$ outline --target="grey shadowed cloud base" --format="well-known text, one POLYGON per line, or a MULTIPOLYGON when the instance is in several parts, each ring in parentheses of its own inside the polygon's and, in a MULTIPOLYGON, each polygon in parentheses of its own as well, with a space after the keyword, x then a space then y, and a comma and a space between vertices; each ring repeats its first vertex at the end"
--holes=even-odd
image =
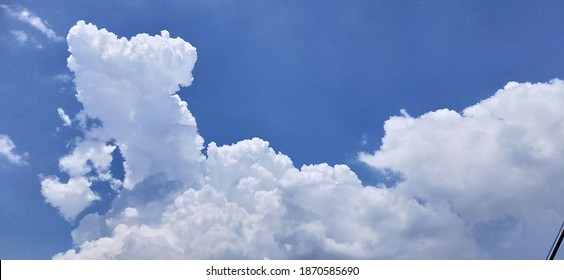
MULTIPOLYGON (((55 259, 423 259, 530 258, 530 249, 549 243, 563 216, 564 149, 561 144, 564 134, 564 83, 560 80, 536 84, 512 82, 489 98, 458 113, 444 108, 415 118, 403 111, 386 122, 382 148, 372 153, 360 153, 359 160, 376 169, 390 169, 403 174, 405 179, 394 187, 364 186, 347 165, 314 164, 296 168, 289 157, 273 150, 265 140, 254 138, 219 147, 212 141, 203 155, 204 143, 186 103, 176 93, 180 86, 189 86, 192 81, 191 72, 196 61, 196 49, 180 38, 171 38, 166 30, 155 36, 140 34, 128 40, 80 20, 68 33, 69 52, 68 67, 74 72, 78 100, 84 107, 71 121, 85 132, 68 154, 59 160, 60 169, 71 178, 65 182, 56 176, 42 176, 41 187, 46 201, 58 209, 65 219, 72 221, 94 201, 102 198, 90 187, 96 182, 108 182, 117 193, 108 212, 87 214, 72 233, 75 248, 55 255, 55 259), (110 172, 112 153, 118 146, 125 160, 125 180, 117 180, 110 172), (99 125, 87 125, 89 119, 96 119, 99 125)), ((60 114, 66 124, 71 122, 61 108, 60 114)))

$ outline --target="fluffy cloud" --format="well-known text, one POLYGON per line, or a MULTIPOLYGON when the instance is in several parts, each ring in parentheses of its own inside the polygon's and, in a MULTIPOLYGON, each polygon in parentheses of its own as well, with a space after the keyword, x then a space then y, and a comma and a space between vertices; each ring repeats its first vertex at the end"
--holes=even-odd
POLYGON ((201 185, 200 162, 204 159, 200 152, 204 141, 198 134, 195 119, 187 108, 187 103, 174 93, 179 90, 179 85, 188 86, 192 81, 191 73, 196 60, 196 49, 179 38, 170 38, 168 32, 164 31, 160 36, 138 35, 130 39, 120 38, 104 29, 99 30, 94 26, 80 22, 69 31, 67 39, 71 55, 68 59, 68 68, 75 73, 75 82, 78 90, 77 98, 84 106, 83 113, 92 119, 98 120, 104 125, 89 131, 87 137, 114 141, 126 159, 124 187, 131 188, 149 176, 165 172, 171 179, 189 183, 193 186, 201 185))
POLYGON ((305 258, 472 258, 480 257, 461 220, 450 212, 420 205, 415 200, 402 198, 387 189, 363 187, 355 174, 345 165, 329 166, 325 164, 304 166, 300 169, 295 168, 287 156, 276 152, 263 140, 256 138, 220 147, 212 143, 208 146, 208 158, 206 162, 206 184, 199 190, 176 185, 165 178, 153 178, 137 185, 133 190, 122 192, 112 205, 112 211, 102 217, 96 214, 88 215, 73 233, 73 237, 80 247, 80 251, 72 249, 55 258, 108 258, 112 259, 149 258, 261 259, 266 258, 284 259, 305 258))
POLYGON ((87 179, 83 177, 74 178, 70 178, 67 183, 61 183, 58 177, 46 177, 41 182, 41 192, 48 202, 53 206, 58 208, 63 217, 69 221, 71 221, 81 212, 90 205, 92 201, 98 200, 101 198, 90 189, 92 183, 87 179))
POLYGON ((72 121, 71 121, 70 117, 66 114, 62 108, 58 108, 57 111, 59 116, 63 122, 63 125, 66 126, 71 126, 72 121))
MULTIPOLYGON (((64 41, 64 38, 57 36, 56 32, 52 30, 49 26, 49 24, 28 10, 23 7, 19 6, 0 5, 0 9, 1 8, 9 15, 37 30, 45 35, 48 39, 53 41, 60 42, 64 41)), ((20 32, 22 31, 17 31, 16 38, 20 43, 24 37, 21 36, 26 34, 20 32)), ((27 34, 25 39, 27 40, 27 34)))
POLYGON ((50 176, 41 180, 41 191, 47 202, 58 209, 65 219, 71 221, 94 201, 98 200, 101 198, 90 189, 93 182, 102 182, 107 181, 116 190, 122 183, 113 177, 109 169, 112 159, 112 153, 116 147, 112 145, 108 145, 101 141, 89 140, 78 142, 72 153, 63 157, 59 160, 59 166, 60 170, 68 174, 70 178, 67 183, 61 183, 57 176, 50 176))
POLYGON ((561 81, 536 85, 512 83, 492 97, 459 113, 443 109, 414 119, 405 113, 386 122, 382 148, 373 154, 362 153, 360 159, 371 166, 401 172, 406 179, 393 188, 363 186, 354 172, 346 165, 306 165, 296 169, 290 158, 270 147, 269 143, 259 138, 244 140, 231 145, 218 146, 211 141, 203 154, 203 140, 197 132, 196 122, 187 107, 175 92, 192 82, 191 72, 196 60, 195 48, 181 39, 171 38, 166 30, 155 36, 140 34, 128 40, 90 24, 79 22, 70 30, 67 40, 71 54, 67 65, 74 72, 78 99, 85 107, 76 119, 96 119, 96 125, 82 127, 85 137, 77 142, 73 152, 59 160, 60 168, 72 178, 65 185, 52 176, 43 180, 43 192, 49 202, 60 209, 64 216, 73 218, 98 197, 90 188, 90 182, 114 179, 109 171, 112 151, 118 146, 125 160, 125 176, 123 187, 115 186, 116 195, 107 213, 89 213, 72 233, 75 247, 54 257, 62 259, 171 259, 176 258, 233 259, 372 258, 397 259, 499 258, 505 256, 498 251, 517 247, 510 242, 527 242, 527 238, 541 235, 534 227, 547 225, 561 218, 562 206, 556 202, 564 190, 556 184, 560 178, 557 170, 563 168, 562 151, 557 144, 563 133, 560 109, 564 98, 561 81), (71 184, 78 189, 70 195, 71 184))
MULTIPOLYGON (((561 171, 564 166, 564 148, 561 144, 564 133, 564 82, 556 79, 548 83, 535 84, 510 82, 493 96, 473 106, 466 108, 461 114, 445 109, 427 113, 417 118, 406 115, 391 118, 385 125, 386 134, 381 148, 373 154, 361 154, 359 159, 376 168, 388 168, 401 172, 407 179, 398 185, 398 192, 432 203, 449 203, 455 213, 468 222, 475 224, 511 218, 515 224, 527 224, 532 227, 544 227, 551 224, 557 225, 562 218, 564 190, 561 183, 564 179, 561 171)), ((513 244, 528 244, 530 239, 545 240, 537 231, 537 236, 519 236, 513 244)))
POLYGON ((84 176, 92 171, 96 172, 97 176, 103 179, 112 178, 109 170, 112 159, 112 153, 116 147, 112 145, 107 145, 98 141, 84 141, 79 143, 72 153, 64 157, 59 160, 60 169, 68 174, 72 177, 84 176))
POLYGON ((17 165, 23 165, 28 163, 24 160, 24 157, 16 153, 15 152, 16 147, 12 140, 11 140, 9 136, 1 134, 0 135, 0 156, 4 157, 10 162, 17 165))

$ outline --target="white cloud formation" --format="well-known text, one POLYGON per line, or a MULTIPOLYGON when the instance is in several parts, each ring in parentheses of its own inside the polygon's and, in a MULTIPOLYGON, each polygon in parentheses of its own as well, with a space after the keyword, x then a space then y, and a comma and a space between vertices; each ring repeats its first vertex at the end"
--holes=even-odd
MULTIPOLYGON (((538 228, 545 222, 557 225, 563 217, 564 177, 561 171, 564 166, 564 148, 561 144, 564 134, 564 81, 556 79, 548 83, 531 84, 511 82, 493 96, 473 106, 466 108, 461 114, 445 109, 427 113, 417 118, 406 115, 391 118, 385 125, 386 134, 381 148, 373 154, 361 154, 360 159, 371 166, 378 168, 388 168, 401 172, 407 180, 399 184, 398 192, 416 197, 430 203, 448 203, 457 214, 469 223, 481 223, 511 217, 538 228)), ((527 244, 533 238, 544 239, 540 236, 518 236, 513 244, 527 244)))
POLYGON ((58 108, 57 111, 59 116, 63 122, 63 125, 66 126, 71 126, 72 122, 69 116, 66 114, 62 108, 58 108))
POLYGON ((28 40, 28 36, 24 31, 18 30, 11 30, 10 32, 14 37, 18 43, 23 44, 25 44, 28 40))
POLYGON ((556 202, 563 192, 558 171, 563 165, 558 139, 562 139, 562 81, 534 85, 512 83, 492 97, 466 109, 462 114, 442 109, 414 119, 404 112, 386 122, 382 148, 373 154, 362 154, 359 159, 376 168, 388 168, 403 173, 407 179, 394 188, 364 186, 349 166, 320 164, 295 168, 290 158, 273 150, 266 141, 255 138, 222 147, 210 142, 203 156, 203 141, 197 132, 196 122, 184 102, 175 93, 180 85, 189 86, 196 57, 195 49, 180 38, 172 39, 166 31, 156 36, 140 34, 129 40, 81 21, 71 29, 67 38, 71 54, 67 65, 74 72, 78 99, 85 107, 76 119, 97 119, 100 124, 89 128, 83 124, 85 137, 77 142, 73 152, 59 160, 61 170, 72 178, 66 185, 49 176, 42 181, 44 196, 68 218, 73 218, 99 197, 89 189, 91 182, 98 180, 114 180, 109 172, 112 151, 118 146, 125 160, 125 179, 107 214, 87 214, 72 233, 75 247, 54 257, 62 259, 166 259, 179 258, 212 259, 269 258, 273 259, 342 258, 423 259, 498 258, 517 247, 515 242, 533 244, 526 238, 542 236, 545 229, 535 231, 535 227, 547 225, 562 217, 562 206, 556 202), (50 199, 45 190, 53 190, 50 199), (70 195, 71 185, 78 186, 70 195))
POLYGON ((122 192, 112 205, 112 212, 102 217, 92 213, 72 234, 80 247, 80 253, 73 249, 55 258, 108 258, 112 259, 149 258, 203 258, 207 259, 240 258, 260 259, 265 258, 285 259, 306 258, 474 258, 479 256, 461 220, 450 212, 419 205, 415 200, 402 198, 387 189, 364 187, 353 172, 345 165, 329 166, 325 164, 305 166, 297 170, 287 156, 277 153, 263 140, 256 138, 232 145, 219 147, 212 143, 208 148, 208 159, 205 164, 206 184, 199 190, 173 185, 164 178, 141 183, 131 191, 122 192), (160 190, 172 190, 172 194, 163 194, 160 190))
POLYGON ((94 201, 101 198, 90 189, 92 183, 88 179, 84 177, 70 178, 67 183, 61 183, 58 177, 53 176, 42 179, 41 184, 41 192, 48 202, 53 206, 58 208, 63 217, 69 221, 71 221, 94 201))
MULTIPOLYGON (((48 39, 57 42, 63 42, 64 38, 57 36, 56 32, 50 28, 48 23, 25 8, 20 6, 0 5, 0 9, 1 8, 9 15, 27 24, 31 27, 39 31, 45 35, 48 39)), ((20 43, 22 38, 23 39, 21 31, 16 36, 16 38, 20 43)), ((25 38, 27 39, 27 35, 25 38)))
POLYGON ((115 189, 121 187, 121 182, 113 177, 110 171, 110 166, 112 159, 112 153, 116 147, 112 145, 108 145, 103 142, 89 139, 84 141, 78 142, 72 153, 59 159, 59 169, 70 176, 70 178, 67 183, 61 183, 57 176, 51 176, 41 179, 41 191, 47 202, 58 209, 65 219, 71 221, 94 201, 101 197, 90 189, 93 182, 109 182, 110 186, 115 189))
POLYGON ((16 146, 8 135, 0 134, 0 156, 4 157, 10 162, 17 165, 23 165, 27 164, 27 163, 24 158, 25 156, 20 155, 15 152, 16 146))
POLYGON ((68 59, 68 68, 75 73, 75 82, 78 90, 77 98, 84 106, 83 112, 89 117, 101 121, 104 125, 88 132, 88 137, 103 139, 114 140, 126 160, 125 164, 126 174, 123 187, 130 188, 150 176, 160 173, 167 173, 171 180, 189 182, 194 186, 201 185, 201 172, 186 172, 186 169, 198 170, 203 157, 200 152, 204 140, 198 135, 195 120, 187 108, 187 103, 174 93, 179 90, 179 85, 188 86, 192 81, 191 73, 196 60, 196 52, 194 47, 180 39, 170 38, 168 32, 163 31, 161 35, 152 37, 146 34, 140 34, 128 40, 124 38, 120 38, 104 29, 99 30, 94 26, 80 22, 70 30, 67 38, 71 55, 68 59))
POLYGON ((106 178, 111 177, 108 174, 112 158, 111 154, 116 147, 112 145, 107 145, 98 141, 84 141, 79 143, 72 153, 61 158, 59 162, 60 169, 70 175, 71 177, 84 176, 94 170, 99 177, 106 178))

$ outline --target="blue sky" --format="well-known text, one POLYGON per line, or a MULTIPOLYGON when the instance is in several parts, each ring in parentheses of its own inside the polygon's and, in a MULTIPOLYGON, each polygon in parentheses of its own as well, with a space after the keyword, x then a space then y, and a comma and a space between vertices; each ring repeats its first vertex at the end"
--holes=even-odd
MULTIPOLYGON (((85 134, 76 124, 71 127, 64 126, 57 108, 73 118, 84 108, 75 96, 74 73, 67 69, 68 45, 63 39, 79 19, 128 38, 140 33, 154 35, 165 29, 196 47, 198 58, 193 71, 194 82, 178 92, 197 121, 197 129, 207 145, 213 141, 219 146, 257 137, 266 140, 274 150, 288 156, 297 169, 306 164, 345 164, 359 177, 363 186, 394 185, 396 177, 385 177, 381 170, 389 167, 405 174, 412 174, 406 163, 381 158, 360 160, 358 154, 377 155, 385 134, 384 123, 393 116, 418 116, 444 108, 458 112, 492 96, 509 82, 547 83, 553 78, 564 78, 564 5, 558 1, 329 1, 122 1, 99 1, 84 4, 73 1, 0 1, 0 32, 0 135, 8 135, 15 147, 12 152, 23 159, 18 164, 0 155, 0 259, 48 258, 74 247, 71 232, 86 214, 98 211, 102 215, 110 206, 109 200, 116 195, 107 184, 99 183, 92 188, 104 198, 71 221, 64 220, 57 208, 48 204, 41 192, 43 177, 53 175, 68 181, 69 175, 59 169, 59 159, 70 153, 85 134), (26 10, 38 18, 58 37, 51 37, 14 14, 26 10)), ((558 229, 559 222, 546 229, 546 224, 564 218, 561 206, 548 209, 555 216, 545 221, 542 230, 520 218, 526 214, 514 213, 463 218, 477 250, 509 236, 535 232, 540 240, 519 248, 488 252, 485 258, 544 258, 558 229), (507 232, 497 237, 487 237, 499 232, 507 232)), ((115 158, 111 170, 115 178, 123 179, 123 169, 115 158)), ((559 178, 550 174, 535 181, 550 184, 559 178)), ((354 258, 354 253, 341 255, 327 249, 327 256, 354 258)), ((547 160, 544 164, 557 169, 560 162, 547 160)), ((414 191, 417 197, 441 194, 414 191)), ((401 258, 406 255, 390 253, 383 258, 401 258)), ((444 258, 440 256, 418 255, 414 258, 444 258)), ((324 257, 305 253, 297 257, 324 257)), ((411 190, 414 184, 406 183, 404 189, 411 190)), ((562 194, 561 185, 552 191, 562 194)), ((462 205, 459 215, 465 217, 462 205)), ((524 166, 531 162, 520 159, 524 166)), ((207 258, 203 254, 190 257, 207 258)), ((546 197, 555 195, 547 190, 546 197)), ((371 258, 360 253, 359 258, 371 258)), ((523 113, 534 115, 539 111, 523 113)))

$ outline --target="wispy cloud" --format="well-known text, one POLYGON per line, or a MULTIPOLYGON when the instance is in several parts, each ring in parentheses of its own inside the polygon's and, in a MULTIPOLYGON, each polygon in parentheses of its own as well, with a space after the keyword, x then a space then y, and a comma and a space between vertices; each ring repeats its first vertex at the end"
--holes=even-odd
POLYGON ((62 73, 54 76, 54 79, 60 81, 64 83, 68 83, 72 81, 72 76, 70 74, 66 73, 62 73))
POLYGON ((24 31, 18 30, 11 30, 10 32, 14 37, 18 43, 23 44, 25 44, 28 40, 28 36, 24 31))
POLYGON ((6 135, 0 134, 0 156, 4 157, 10 162, 17 165, 24 165, 28 163, 24 160, 24 156, 18 154, 14 151, 16 147, 16 146, 10 138, 10 137, 6 135))
MULTIPOLYGON (((7 5, 0 5, 0 6, 7 14, 16 19, 43 33, 49 40, 57 42, 63 42, 65 39, 62 37, 58 36, 54 30, 50 28, 48 23, 36 15, 32 12, 21 6, 7 5)), ((18 35, 16 35, 16 39, 20 42, 24 37, 21 35, 26 34, 16 31, 18 35)), ((27 39, 27 34, 25 38, 27 39)))

